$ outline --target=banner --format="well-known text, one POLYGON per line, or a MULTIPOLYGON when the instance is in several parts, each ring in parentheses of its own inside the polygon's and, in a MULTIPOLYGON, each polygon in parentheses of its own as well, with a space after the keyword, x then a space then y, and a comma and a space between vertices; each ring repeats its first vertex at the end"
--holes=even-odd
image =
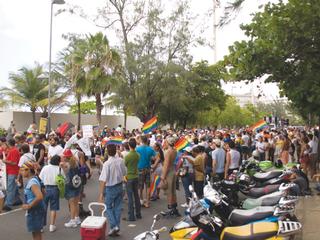
POLYGON ((72 146, 70 145, 76 144, 78 140, 77 135, 78 134, 74 134, 66 143, 64 149, 70 148, 72 146))
POLYGON ((82 126, 83 136, 85 138, 89 138, 93 137, 93 126, 91 125, 84 125, 82 126))
POLYGON ((6 190, 7 186, 6 179, 7 181, 6 172, 6 166, 0 159, 0 190, 6 190))
POLYGON ((39 134, 44 134, 46 133, 47 123, 48 120, 45 118, 40 118, 39 127, 39 134))
POLYGON ((82 138, 76 142, 82 150, 86 156, 90 157, 91 156, 90 143, 90 142, 89 138, 82 138))

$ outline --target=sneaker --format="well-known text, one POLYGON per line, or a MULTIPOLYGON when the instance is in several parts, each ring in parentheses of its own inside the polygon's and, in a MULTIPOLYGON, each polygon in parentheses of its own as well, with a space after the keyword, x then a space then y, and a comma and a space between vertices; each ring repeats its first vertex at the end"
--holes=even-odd
POLYGON ((120 231, 119 227, 115 226, 117 227, 114 227, 114 234, 115 236, 119 236, 121 234, 119 233, 120 231))
POLYGON ((81 223, 81 221, 79 217, 76 217, 75 219, 75 223, 78 225, 82 224, 81 223))
POLYGON ((186 203, 180 205, 182 206, 180 207, 184 208, 188 208, 190 206, 186 203))
POLYGON ((56 226, 54 225, 50 225, 49 228, 49 232, 53 232, 56 231, 56 226))
POLYGON ((76 228, 77 227, 77 223, 75 222, 76 221, 71 219, 71 220, 63 225, 67 228, 76 228))
POLYGON ((114 236, 115 232, 115 229, 113 227, 108 233, 109 236, 114 236))

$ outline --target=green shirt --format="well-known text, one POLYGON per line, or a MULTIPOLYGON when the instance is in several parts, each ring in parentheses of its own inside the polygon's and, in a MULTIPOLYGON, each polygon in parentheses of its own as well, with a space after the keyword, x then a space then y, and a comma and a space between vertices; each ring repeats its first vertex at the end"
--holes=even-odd
POLYGON ((140 157, 140 155, 134 150, 132 151, 130 151, 125 158, 125 165, 127 168, 127 178, 128 180, 138 178, 138 164, 140 157))

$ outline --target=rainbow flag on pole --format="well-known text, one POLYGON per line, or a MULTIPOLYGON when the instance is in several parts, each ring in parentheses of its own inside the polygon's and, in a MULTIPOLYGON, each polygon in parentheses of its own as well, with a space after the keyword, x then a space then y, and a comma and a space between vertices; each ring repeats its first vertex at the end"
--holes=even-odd
POLYGON ((177 151, 181 151, 185 149, 186 147, 190 146, 190 143, 183 137, 181 137, 175 144, 174 146, 177 151))
POLYGON ((160 177, 157 174, 156 176, 155 174, 154 179, 149 190, 149 196, 151 197, 156 195, 157 191, 158 188, 161 181, 160 177))
POLYGON ((111 136, 113 137, 105 138, 102 140, 102 145, 108 145, 113 144, 118 145, 122 145, 123 139, 124 141, 123 137, 119 136, 111 136))
POLYGON ((151 132, 156 129, 158 124, 157 121, 157 117, 154 117, 152 118, 145 123, 144 124, 142 128, 142 130, 145 134, 151 132))
POLYGON ((34 142, 34 138, 32 133, 29 133, 27 136, 26 140, 28 144, 33 144, 34 142))
POLYGON ((259 121, 250 127, 251 130, 254 131, 255 131, 266 128, 267 126, 268 128, 268 124, 265 122, 267 121, 261 120, 259 121))

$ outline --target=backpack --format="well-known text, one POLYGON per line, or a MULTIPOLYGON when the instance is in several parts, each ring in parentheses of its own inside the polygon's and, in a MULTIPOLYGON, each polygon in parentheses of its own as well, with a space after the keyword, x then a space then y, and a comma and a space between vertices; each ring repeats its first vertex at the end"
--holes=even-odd
POLYGON ((72 187, 77 189, 78 188, 80 187, 82 183, 80 175, 80 171, 78 167, 76 169, 72 169, 72 167, 69 171, 69 173, 70 183, 72 187))
POLYGON ((59 174, 56 176, 55 181, 59 190, 59 194, 60 198, 64 198, 65 190, 65 181, 66 181, 64 176, 61 173, 61 168, 59 168, 59 174))

